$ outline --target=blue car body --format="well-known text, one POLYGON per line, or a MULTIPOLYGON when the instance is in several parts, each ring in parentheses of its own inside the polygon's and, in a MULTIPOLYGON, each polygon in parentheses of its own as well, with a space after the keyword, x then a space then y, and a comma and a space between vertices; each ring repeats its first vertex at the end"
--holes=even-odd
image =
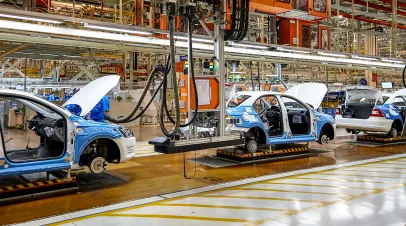
MULTIPOLYGON (((0 165, 0 176, 7 175, 13 175, 68 169, 80 169, 87 165, 81 159, 85 152, 91 150, 96 147, 97 142, 102 141, 109 145, 105 150, 112 157, 105 160, 110 163, 110 159, 119 162, 124 162, 135 156, 135 144, 136 140, 131 131, 119 125, 103 123, 86 120, 81 117, 73 115, 67 110, 41 98, 29 93, 13 90, 0 90, 0 97, 7 98, 20 102, 38 114, 35 116, 41 119, 51 119, 60 120, 63 124, 61 143, 64 145, 63 150, 59 156, 48 158, 37 158, 33 157, 27 160, 15 159, 11 158, 9 152, 17 156, 19 152, 35 150, 33 149, 22 149, 10 150, 6 149, 3 126, 0 126, 1 132, 0 165), (46 112, 40 107, 52 110, 52 113, 46 112)), ((43 138, 40 134, 36 132, 37 135, 43 138)))
POLYGON ((228 124, 227 129, 230 131, 238 131, 243 132, 246 134, 254 130, 261 132, 253 137, 253 139, 257 139, 255 136, 261 135, 262 139, 258 139, 260 145, 288 144, 302 142, 321 141, 322 136, 327 134, 328 138, 326 141, 334 139, 335 133, 335 125, 334 120, 331 116, 317 111, 305 103, 294 97, 287 94, 263 91, 259 92, 241 92, 236 95, 238 96, 243 95, 251 97, 242 101, 238 106, 228 107, 226 111, 228 116, 228 124), (254 103, 262 98, 267 98, 270 97, 277 97, 278 101, 279 101, 278 106, 282 115, 283 127, 277 136, 269 135, 268 128, 264 122, 264 118, 259 115, 254 108, 254 103), (289 120, 288 113, 292 108, 287 108, 281 98, 288 98, 291 100, 297 101, 303 109, 308 110, 307 117, 310 117, 308 123, 309 129, 307 133, 296 134, 292 133, 291 124, 293 128, 295 126, 289 120))

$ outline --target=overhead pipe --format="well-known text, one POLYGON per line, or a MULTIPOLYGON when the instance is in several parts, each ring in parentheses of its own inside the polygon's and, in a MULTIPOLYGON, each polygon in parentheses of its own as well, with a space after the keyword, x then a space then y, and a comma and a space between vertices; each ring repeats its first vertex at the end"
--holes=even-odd
MULTIPOLYGON (((405 7, 406 9, 406 3, 400 2, 398 2, 397 5, 399 7, 405 7)), ((392 4, 392 0, 380 0, 380 1, 385 3, 392 4)))
MULTIPOLYGON (((354 2, 354 4, 356 4, 364 6, 368 6, 369 8, 373 8, 379 10, 387 12, 392 13, 392 7, 388 7, 372 3, 367 2, 360 0, 343 0, 346 2, 354 2)), ((397 12, 399 15, 406 16, 406 11, 397 10, 397 12)), ((393 0, 387 0, 391 2, 393 0)))
MULTIPOLYGON (((354 16, 354 20, 364 21, 365 22, 377 24, 389 27, 392 27, 392 23, 381 21, 359 16, 354 16)), ((350 19, 352 19, 352 15, 340 12, 340 16, 350 19)), ((400 29, 406 29, 406 26, 404 25, 400 25, 398 23, 396 27, 400 29)), ((333 11, 332 14, 333 15, 337 16, 338 15, 337 12, 333 11)))

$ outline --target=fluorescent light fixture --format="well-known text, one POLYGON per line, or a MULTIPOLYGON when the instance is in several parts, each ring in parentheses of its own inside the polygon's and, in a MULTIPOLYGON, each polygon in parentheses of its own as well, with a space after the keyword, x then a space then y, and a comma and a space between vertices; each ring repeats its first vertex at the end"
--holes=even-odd
POLYGON ((395 59, 382 59, 383 62, 400 63, 405 63, 405 61, 404 60, 400 60, 399 58, 399 60, 395 59))
POLYGON ((229 45, 233 46, 237 46, 249 48, 262 49, 268 49, 268 47, 267 46, 255 45, 246 44, 233 42, 229 42, 229 45))
POLYGON ((82 56, 75 55, 77 56, 69 55, 63 55, 63 57, 74 58, 79 58, 82 56))
POLYGON ((278 75, 274 74, 272 75, 264 75, 267 77, 278 77, 278 75))
POLYGON ((364 60, 368 60, 369 61, 370 60, 375 61, 379 60, 378 59, 371 57, 365 57, 356 55, 352 55, 352 58, 357 59, 364 60))
MULTIPOLYGON (((214 41, 209 39, 197 38, 192 37, 193 42, 194 41, 203 42, 213 43, 214 41)), ((188 40, 188 37, 180 36, 174 36, 175 39, 186 40, 188 40)))
POLYGON ((341 15, 339 15, 339 18, 343 18, 343 16, 341 15))
POLYGON ((0 13, 0 17, 10 18, 14 19, 29 20, 33 21, 49 23, 58 24, 63 23, 60 21, 47 19, 35 18, 36 17, 23 16, 7 14, 0 13))
MULTIPOLYGON (((104 40, 124 42, 138 44, 145 44, 158 46, 169 46, 169 40, 154 38, 112 33, 97 31, 78 29, 60 27, 5 20, 0 20, 0 29, 8 29, 33 32, 40 32, 50 34, 54 34, 99 39, 104 40)), ((338 58, 309 54, 301 54, 289 52, 272 51, 262 49, 267 47, 258 45, 240 44, 250 48, 241 48, 229 46, 225 46, 224 52, 226 56, 235 56, 231 54, 241 55, 239 54, 250 54, 262 59, 275 58, 282 58, 300 60, 308 60, 318 62, 324 62, 344 64, 353 64, 354 66, 363 65, 390 68, 395 68, 399 70, 404 68, 404 65, 387 62, 377 61, 374 62, 370 59, 366 60, 349 58, 338 58)), ((193 49, 201 49, 210 51, 214 51, 214 44, 197 43, 193 45, 193 49)), ((187 48, 189 43, 183 41, 178 41, 175 43, 176 47, 187 48)), ((75 57, 82 57, 80 56, 72 56, 75 57)), ((237 55, 235 58, 239 58, 237 55)))
POLYGON ((290 49, 286 49, 282 47, 278 47, 277 50, 280 51, 288 52, 303 53, 311 53, 308 51, 296 50, 290 49))
POLYGON ((109 27, 94 25, 90 25, 86 23, 85 22, 84 27, 89 28, 104 30, 111 31, 126 33, 140 34, 143 35, 151 35, 152 33, 153 32, 144 31, 140 31, 127 29, 117 28, 109 27))
POLYGON ((318 52, 319 55, 327 56, 336 57, 344 57, 344 58, 348 57, 347 55, 343 54, 330 53, 322 52, 318 52))
POLYGON ((33 55, 36 53, 22 52, 16 52, 14 53, 21 54, 29 55, 33 55))
POLYGON ((246 74, 246 72, 230 72, 230 74, 246 74))
POLYGON ((41 56, 54 56, 58 57, 60 55, 50 54, 46 54, 40 53, 41 56))

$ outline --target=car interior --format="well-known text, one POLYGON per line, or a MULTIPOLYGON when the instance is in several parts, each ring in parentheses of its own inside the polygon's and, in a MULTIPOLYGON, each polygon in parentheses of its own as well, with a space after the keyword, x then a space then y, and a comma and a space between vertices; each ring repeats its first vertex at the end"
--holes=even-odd
POLYGON ((342 114, 343 118, 368 119, 371 115, 372 111, 375 106, 375 99, 374 99, 358 98, 360 99, 355 99, 348 102, 342 107, 342 114))
POLYGON ((9 99, 10 103, 15 103, 14 107, 10 108, 9 114, 21 114, 21 116, 16 116, 22 118, 20 126, 15 127, 7 125, 1 125, 0 127, 5 149, 5 153, 8 160, 12 162, 24 162, 59 158, 65 153, 66 145, 65 134, 66 136, 66 121, 62 116, 49 109, 39 105, 30 101, 14 98, 9 99), (26 133, 28 132, 22 133, 25 128, 32 132, 26 133), (29 120, 25 120, 25 118, 30 118, 29 120))
POLYGON ((283 121, 282 112, 279 106, 278 99, 274 96, 269 96, 267 97, 262 97, 255 102, 255 109, 259 116, 263 121, 267 128, 268 136, 273 137, 282 136, 284 131, 283 128, 283 121))
POLYGON ((289 123, 290 128, 293 135, 306 135, 310 133, 311 126, 310 117, 310 112, 307 107, 306 107, 302 104, 296 100, 288 97, 281 97, 282 101, 284 104, 287 111, 289 123))

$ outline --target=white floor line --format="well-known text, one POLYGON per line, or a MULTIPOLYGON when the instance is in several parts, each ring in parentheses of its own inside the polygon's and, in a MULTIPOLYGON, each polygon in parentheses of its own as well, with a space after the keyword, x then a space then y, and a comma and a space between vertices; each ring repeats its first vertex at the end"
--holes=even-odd
POLYGON ((263 181, 292 176, 302 174, 318 172, 326 170, 341 168, 364 164, 381 161, 394 159, 406 157, 406 154, 399 154, 395 155, 370 159, 351 162, 341 164, 318 167, 308 169, 300 170, 277 174, 275 174, 253 178, 240 180, 232 182, 228 182, 195 189, 172 193, 138 200, 129 201, 97 208, 86 210, 79 211, 58 216, 54 216, 50 218, 46 218, 38 220, 31 221, 23 224, 16 224, 19 225, 40 225, 60 222, 61 216, 67 220, 93 214, 135 206, 154 202, 166 199, 174 198, 182 196, 192 195, 204 192, 210 191, 253 183, 263 181))

